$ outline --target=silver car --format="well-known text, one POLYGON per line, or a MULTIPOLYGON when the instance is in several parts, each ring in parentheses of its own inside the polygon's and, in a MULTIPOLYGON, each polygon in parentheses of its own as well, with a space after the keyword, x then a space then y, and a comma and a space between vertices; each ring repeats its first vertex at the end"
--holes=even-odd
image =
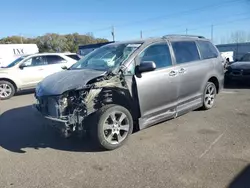
POLYGON ((46 77, 36 88, 35 96, 38 102, 34 106, 44 117, 55 122, 65 135, 67 137, 74 133, 89 133, 92 137, 93 142, 105 149, 111 150, 119 147, 124 144, 134 129, 143 129, 163 121, 177 117, 196 109, 201 108, 205 110, 211 109, 214 105, 216 96, 223 87, 224 80, 223 59, 217 49, 208 39, 198 36, 167 35, 160 38, 148 39, 135 41, 117 42, 106 45, 92 52, 75 64, 69 69, 46 77), (112 57, 112 61, 106 61, 104 53, 112 57))

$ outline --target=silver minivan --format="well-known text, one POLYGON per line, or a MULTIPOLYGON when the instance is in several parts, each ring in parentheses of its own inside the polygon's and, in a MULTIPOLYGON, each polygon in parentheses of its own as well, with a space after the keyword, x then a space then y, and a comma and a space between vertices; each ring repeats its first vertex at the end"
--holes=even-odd
POLYGON ((67 70, 48 76, 37 86, 35 94, 37 102, 34 106, 44 117, 56 123, 66 137, 73 134, 84 133, 89 133, 92 137, 93 142, 105 149, 111 150, 117 148, 125 143, 132 131, 136 129, 143 129, 163 121, 174 118, 196 109, 201 108, 205 110, 211 109, 214 105, 216 96, 223 88, 224 78, 224 71, 223 66, 224 60, 215 46, 206 38, 199 36, 166 35, 160 38, 153 38, 141 40, 118 42, 106 45, 94 51, 79 61, 67 70), (108 57, 104 55, 109 53, 108 57))

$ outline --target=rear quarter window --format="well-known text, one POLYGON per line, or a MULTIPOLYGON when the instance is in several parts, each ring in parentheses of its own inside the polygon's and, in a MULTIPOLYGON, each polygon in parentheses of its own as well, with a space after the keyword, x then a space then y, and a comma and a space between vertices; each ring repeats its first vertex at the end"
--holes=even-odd
POLYGON ((82 59, 77 55, 66 55, 66 56, 78 61, 78 60, 82 59))
POLYGON ((219 55, 217 50, 211 42, 207 41, 197 41, 197 43, 202 59, 206 59, 217 58, 218 56, 219 55))

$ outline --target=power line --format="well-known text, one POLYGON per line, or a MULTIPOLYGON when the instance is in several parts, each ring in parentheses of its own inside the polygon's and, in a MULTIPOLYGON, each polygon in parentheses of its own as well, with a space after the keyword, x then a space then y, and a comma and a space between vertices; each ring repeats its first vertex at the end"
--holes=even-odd
MULTIPOLYGON (((233 23, 240 21, 246 20, 250 19, 250 17, 246 17, 244 18, 238 19, 230 21, 218 22, 220 23, 213 24, 213 27, 217 27, 233 23)), ((210 26, 212 25, 206 25, 192 29, 189 30, 192 31, 198 30, 202 28, 212 27, 210 26)))
MULTIPOLYGON (((162 26, 164 27, 161 27, 153 29, 148 30, 144 30, 144 33, 147 33, 155 31, 164 30, 166 29, 166 26, 162 26)), ((174 29, 182 27, 185 27, 185 24, 189 24, 191 22, 185 22, 185 23, 171 27, 168 25, 168 28, 174 29)), ((249 15, 248 11, 247 13, 232 14, 234 15, 232 17, 236 18, 234 17, 236 16, 245 15, 249 15)), ((211 27, 211 24, 210 25, 211 27)))
MULTIPOLYGON (((221 7, 223 4, 225 7, 225 4, 228 5, 232 3, 243 1, 245 0, 228 0, 223 2, 209 5, 197 8, 184 11, 178 12, 171 14, 164 15, 155 17, 152 17, 147 19, 131 22, 126 23, 124 24, 116 25, 116 27, 124 27, 134 25, 141 23, 147 22, 147 23, 152 21, 166 19, 171 19, 173 15, 175 18, 179 16, 179 17, 190 14, 196 13, 198 11, 202 11, 207 9, 221 7)), ((94 33, 97 32, 106 30, 110 30, 110 27, 107 27, 103 28, 93 31, 94 33)))
POLYGON ((188 10, 174 13, 172 14, 164 15, 156 17, 154 17, 138 21, 132 22, 126 24, 116 25, 116 27, 123 27, 132 25, 141 23, 153 21, 163 19, 169 19, 172 17, 170 16, 175 16, 175 18, 179 16, 181 16, 186 15, 191 13, 192 14, 197 12, 198 11, 202 11, 202 10, 211 8, 220 7, 220 6, 225 4, 229 5, 231 3, 242 1, 244 0, 228 0, 230 1, 225 1, 221 3, 213 4, 206 6, 205 6, 198 8, 188 10))

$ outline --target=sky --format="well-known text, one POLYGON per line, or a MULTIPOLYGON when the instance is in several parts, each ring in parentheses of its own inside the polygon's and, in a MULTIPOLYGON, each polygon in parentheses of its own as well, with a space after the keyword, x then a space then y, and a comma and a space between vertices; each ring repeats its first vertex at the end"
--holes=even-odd
POLYGON ((214 40, 220 40, 221 38, 229 36, 232 32, 239 31, 250 31, 250 0, 211 0, 207 1, 203 0, 135 0, 39 0, 8 0, 1 1, 0 22, 0 38, 15 35, 21 35, 25 37, 34 37, 48 33, 68 34, 77 32, 81 34, 85 34, 91 32, 95 37, 106 38, 112 41, 111 29, 114 25, 115 36, 115 40, 139 39, 141 30, 143 37, 152 37, 161 36, 167 34, 192 34, 203 35, 211 39, 212 24, 213 26, 213 36, 214 40))

